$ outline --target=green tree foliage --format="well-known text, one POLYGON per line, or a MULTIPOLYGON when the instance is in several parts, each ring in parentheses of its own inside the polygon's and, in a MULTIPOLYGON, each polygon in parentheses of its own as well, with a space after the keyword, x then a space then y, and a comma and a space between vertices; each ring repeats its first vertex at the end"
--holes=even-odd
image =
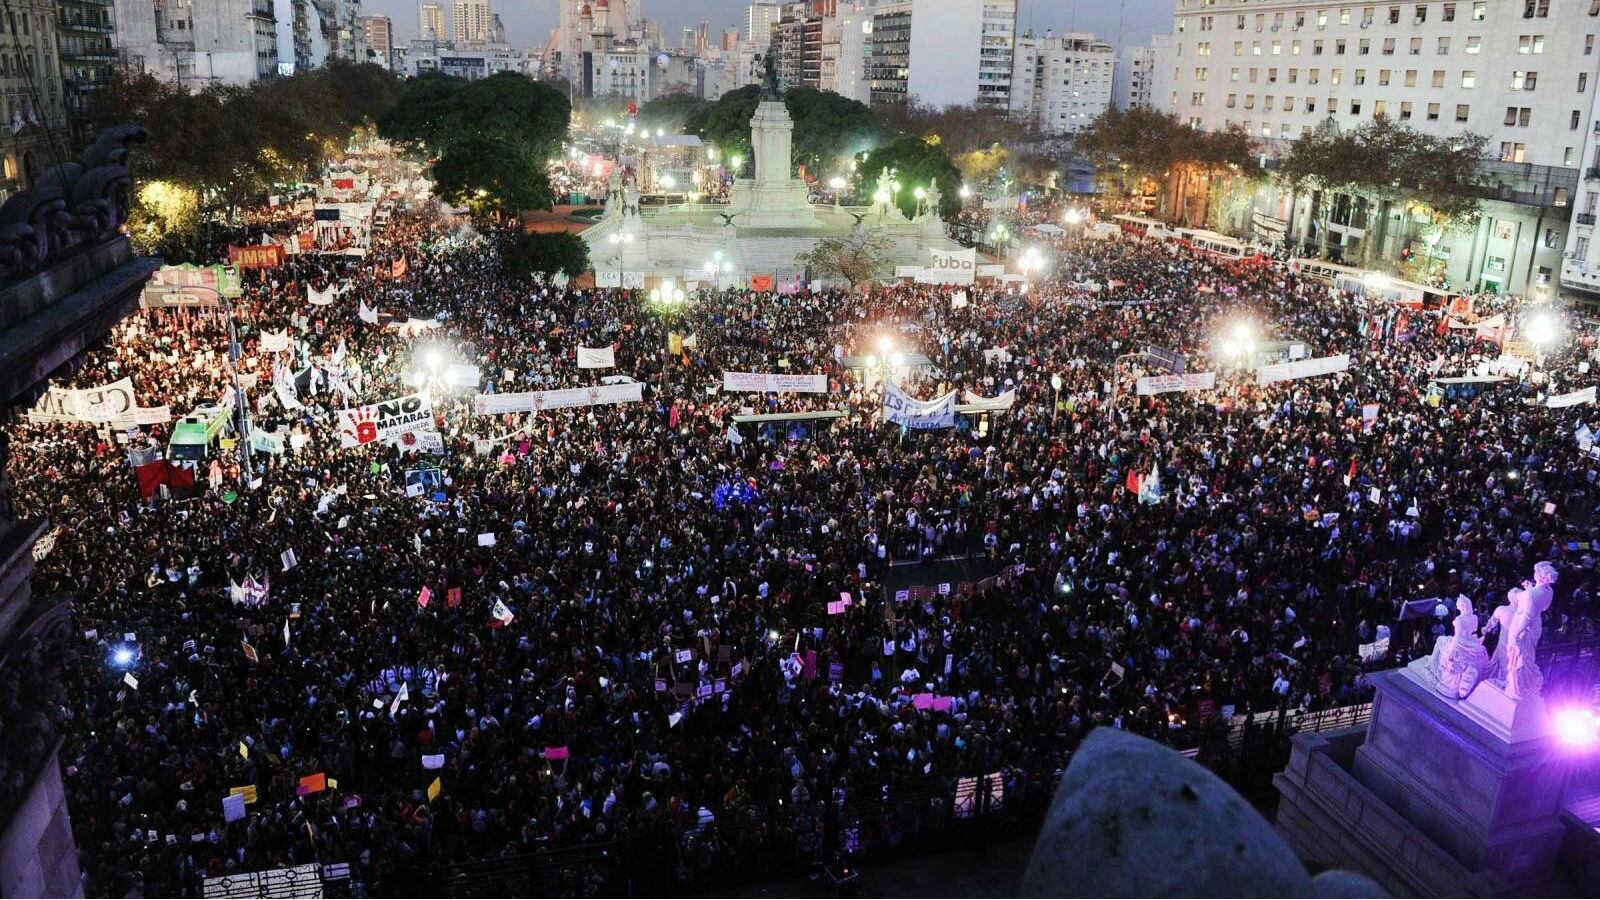
POLYGON ((882 235, 857 228, 850 235, 840 238, 831 237, 822 239, 811 249, 798 255, 797 259, 815 275, 827 279, 842 278, 855 287, 879 278, 889 272, 888 254, 891 242, 882 235))
POLYGON ((588 246, 581 238, 568 232, 522 234, 514 238, 504 250, 506 265, 510 271, 530 277, 563 273, 570 277, 577 277, 589 268, 588 246))
POLYGON ((510 71, 472 82, 432 74, 407 81, 398 105, 379 121, 379 133, 392 140, 421 148, 435 157, 433 175, 441 196, 452 203, 468 205, 479 211, 512 214, 522 209, 549 208, 554 200, 546 169, 548 160, 560 157, 572 110, 565 96, 549 85, 510 71))
POLYGON ((873 110, 892 133, 938 137, 945 150, 955 159, 976 151, 984 151, 996 145, 1010 148, 1035 141, 1039 136, 1029 121, 1009 116, 1004 110, 973 105, 957 105, 937 108, 914 101, 884 105, 873 110))
POLYGON ((335 63, 323 68, 242 87, 212 87, 195 93, 147 75, 119 71, 108 88, 95 94, 90 110, 91 121, 99 128, 132 120, 146 127, 150 141, 134 156, 135 176, 139 182, 163 182, 195 192, 202 217, 228 211, 267 195, 277 184, 309 178, 331 157, 338 155, 356 128, 389 110, 399 96, 399 82, 378 66, 335 63))
POLYGON ((1356 194, 1375 200, 1399 201, 1422 208, 1444 227, 1455 227, 1475 220, 1484 183, 1479 165, 1484 157, 1486 137, 1468 132, 1446 138, 1425 134, 1382 115, 1354 129, 1343 132, 1331 121, 1294 141, 1276 173, 1280 182, 1292 190, 1311 189, 1356 194))
MULTIPOLYGON (((818 173, 837 169, 844 160, 882 141, 889 132, 866 105, 831 92, 807 88, 792 88, 785 94, 785 104, 794 122, 792 161, 818 173)), ((698 135, 728 156, 741 155, 749 160, 751 151, 750 122, 760 102, 760 85, 751 85, 725 94, 715 102, 697 111, 685 120, 685 130, 698 135)))
POLYGON ((961 174, 937 139, 906 135, 897 138, 859 158, 859 170, 864 193, 870 196, 877 184, 879 173, 887 169, 903 186, 896 199, 898 207, 909 216, 915 214, 917 205, 914 188, 936 184, 941 194, 941 214, 948 219, 959 211, 961 203, 959 196, 961 174))
POLYGON ((1096 119, 1079 137, 1075 145, 1106 177, 1127 193, 1141 193, 1149 182, 1163 184, 1175 168, 1195 168, 1212 172, 1230 169, 1245 169, 1253 164, 1253 142, 1241 128, 1234 127, 1214 133, 1190 128, 1172 115, 1145 108, 1122 110, 1111 108, 1096 119))
POLYGON ((670 133, 681 133, 686 123, 702 115, 711 104, 688 92, 675 92, 647 101, 639 107, 636 124, 648 131, 663 129, 670 133))

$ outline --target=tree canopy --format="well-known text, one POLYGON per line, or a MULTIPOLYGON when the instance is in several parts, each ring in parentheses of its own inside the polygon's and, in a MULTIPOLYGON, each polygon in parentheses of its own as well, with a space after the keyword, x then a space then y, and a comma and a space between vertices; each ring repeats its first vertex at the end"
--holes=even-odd
POLYGON ((547 172, 546 161, 560 156, 567 133, 571 110, 566 97, 553 87, 513 72, 501 72, 481 80, 467 81, 431 73, 408 81, 397 105, 379 121, 379 132, 386 138, 423 149, 435 157, 433 175, 441 197, 455 204, 466 204, 483 211, 513 214, 522 209, 549 208, 554 199, 547 172))
POLYGON ((903 135, 859 158, 859 172, 864 191, 869 193, 874 189, 880 172, 888 169, 903 186, 896 198, 897 205, 909 216, 914 215, 918 202, 914 194, 914 188, 936 184, 942 195, 940 213, 948 219, 959 211, 961 203, 959 196, 962 175, 937 140, 913 135, 903 135))
POLYGON ((93 95, 89 118, 99 128, 133 120, 144 126, 150 139, 135 156, 136 179, 143 184, 161 183, 164 206, 177 205, 207 213, 229 210, 266 195, 279 183, 302 180, 319 171, 327 159, 340 153, 355 129, 387 112, 399 96, 400 83, 378 66, 333 63, 325 67, 240 87, 213 86, 195 93, 147 74, 118 71, 107 89, 93 95))
POLYGON ((577 277, 589 268, 588 244, 576 235, 564 232, 520 234, 503 250, 508 270, 528 277, 563 273, 569 277, 577 277))
POLYGON ((1381 115, 1346 132, 1330 121, 1294 141, 1276 173, 1280 182, 1292 189, 1309 187, 1414 203, 1426 207, 1439 223, 1448 226, 1475 219, 1484 182, 1479 168, 1487 139, 1481 135, 1466 133, 1445 138, 1426 134, 1381 115))
MULTIPOLYGON (((816 173, 838 168, 842 162, 883 140, 888 132, 874 112, 863 104, 829 91, 798 87, 786 91, 785 104, 794 122, 793 143, 793 161, 816 173)), ((751 85, 725 94, 715 102, 696 110, 684 122, 685 130, 698 135, 728 154, 749 156, 751 147, 750 121, 760 102, 761 86, 751 85)))
POLYGON ((672 133, 680 133, 687 123, 703 115, 711 103, 687 92, 673 92, 648 101, 639 106, 637 124, 649 132, 659 128, 672 133))
POLYGON ((1074 146, 1103 172, 1114 174, 1133 187, 1148 181, 1162 182, 1170 170, 1177 166, 1191 166, 1212 171, 1230 168, 1244 169, 1253 164, 1253 144, 1247 133, 1235 125, 1221 131, 1203 131, 1189 127, 1172 115, 1145 108, 1123 110, 1111 108, 1095 120, 1079 137, 1074 146))

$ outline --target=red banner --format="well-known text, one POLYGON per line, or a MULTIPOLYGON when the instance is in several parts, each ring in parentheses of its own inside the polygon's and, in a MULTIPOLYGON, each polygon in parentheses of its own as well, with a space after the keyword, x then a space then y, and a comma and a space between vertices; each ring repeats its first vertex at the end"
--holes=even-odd
POLYGON ((406 257, 403 256, 391 264, 391 278, 398 279, 405 277, 408 271, 408 263, 406 257))
POLYGON ((773 290, 775 278, 773 274, 760 274, 751 276, 750 281, 751 290, 758 292, 769 292, 773 290))
POLYGON ((336 178, 332 180, 332 187, 337 190, 352 190, 355 186, 354 178, 336 178))
POLYGON ((260 268, 275 267, 283 264, 286 258, 285 248, 278 244, 259 245, 229 246, 229 263, 242 268, 260 268))

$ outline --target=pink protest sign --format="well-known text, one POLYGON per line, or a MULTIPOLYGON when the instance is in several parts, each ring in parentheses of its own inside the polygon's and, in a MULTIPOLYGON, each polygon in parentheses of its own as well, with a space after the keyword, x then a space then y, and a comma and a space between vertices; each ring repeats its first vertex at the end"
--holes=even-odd
POLYGON ((913 696, 913 705, 915 709, 922 710, 930 709, 933 707, 935 698, 931 693, 918 693, 913 696))
POLYGON ((548 747, 544 748, 544 757, 548 761, 566 760, 569 756, 569 750, 565 745, 558 747, 548 747))

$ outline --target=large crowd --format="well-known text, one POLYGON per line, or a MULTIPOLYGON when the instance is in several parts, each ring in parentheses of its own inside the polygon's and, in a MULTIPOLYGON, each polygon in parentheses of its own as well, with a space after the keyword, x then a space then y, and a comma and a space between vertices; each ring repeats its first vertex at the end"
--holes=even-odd
MULTIPOLYGON (((1430 402, 1430 380, 1471 370, 1500 350, 1428 315, 1372 304, 1273 267, 1238 268, 1137 241, 1064 241, 1035 285, 902 286, 785 295, 700 289, 679 310, 654 306, 643 292, 560 286, 507 276, 497 251, 505 236, 421 211, 394 215, 365 259, 305 254, 247 273, 233 306, 253 428, 289 432, 284 453, 215 451, 189 490, 143 498, 129 458, 166 445, 171 426, 114 430, 13 418, 7 429, 16 512, 61 526, 35 577, 35 594, 73 596, 75 643, 53 711, 74 827, 90 895, 192 895, 203 877, 313 862, 346 862, 371 886, 417 867, 603 843, 689 883, 849 847, 830 811, 895 790, 945 790, 957 779, 997 773, 1012 792, 1043 797, 1085 733, 1104 724, 1179 743, 1207 720, 1269 709, 1335 707, 1368 697, 1359 647, 1392 630, 1390 663, 1427 652, 1447 620, 1401 627, 1402 603, 1466 593, 1484 614, 1542 558, 1562 569, 1547 641, 1593 632, 1592 464, 1573 436, 1591 406, 1547 409, 1537 397, 1599 382, 1580 321, 1538 369, 1472 396, 1430 402), (482 384, 461 390, 431 383, 441 454, 383 443, 343 449, 332 417, 341 406, 411 394, 437 355, 480 366, 482 384), (1244 321, 1266 342, 1303 342, 1310 357, 1350 353, 1348 372, 1258 386, 1248 368, 1211 345, 1244 321), (908 431, 881 420, 883 378, 924 399, 952 389, 1017 397, 1009 411, 965 414, 956 428, 908 431), (475 416, 472 395, 592 385, 619 374, 644 383, 642 403, 475 416), (1219 370, 1217 389, 1140 397, 1132 390, 1151 345, 1190 353, 1190 371, 1219 370), (827 394, 723 393, 723 371, 826 374, 827 394), (898 591, 953 556, 986 577, 982 591, 898 591), (733 415, 830 410, 844 416, 774 429, 735 425, 733 415), (889 347, 928 358, 918 369, 848 368, 844 362, 889 347), (578 369, 578 347, 615 347, 614 369, 578 369), (272 388, 275 365, 301 372, 294 409, 272 388), (295 341, 287 354, 264 351, 261 335, 286 328, 295 341), (442 479, 417 497, 405 473, 432 467, 442 479), (254 786, 242 816, 224 812, 230 788, 254 786), (309 306, 307 288, 344 287, 333 305, 309 306), (250 577, 266 588, 264 602, 235 602, 250 577), (438 322, 423 333, 391 327, 410 318, 438 322)), ((132 377, 140 404, 183 412, 222 398, 233 383, 224 317, 204 310, 138 312, 52 383, 85 387, 132 377)))

